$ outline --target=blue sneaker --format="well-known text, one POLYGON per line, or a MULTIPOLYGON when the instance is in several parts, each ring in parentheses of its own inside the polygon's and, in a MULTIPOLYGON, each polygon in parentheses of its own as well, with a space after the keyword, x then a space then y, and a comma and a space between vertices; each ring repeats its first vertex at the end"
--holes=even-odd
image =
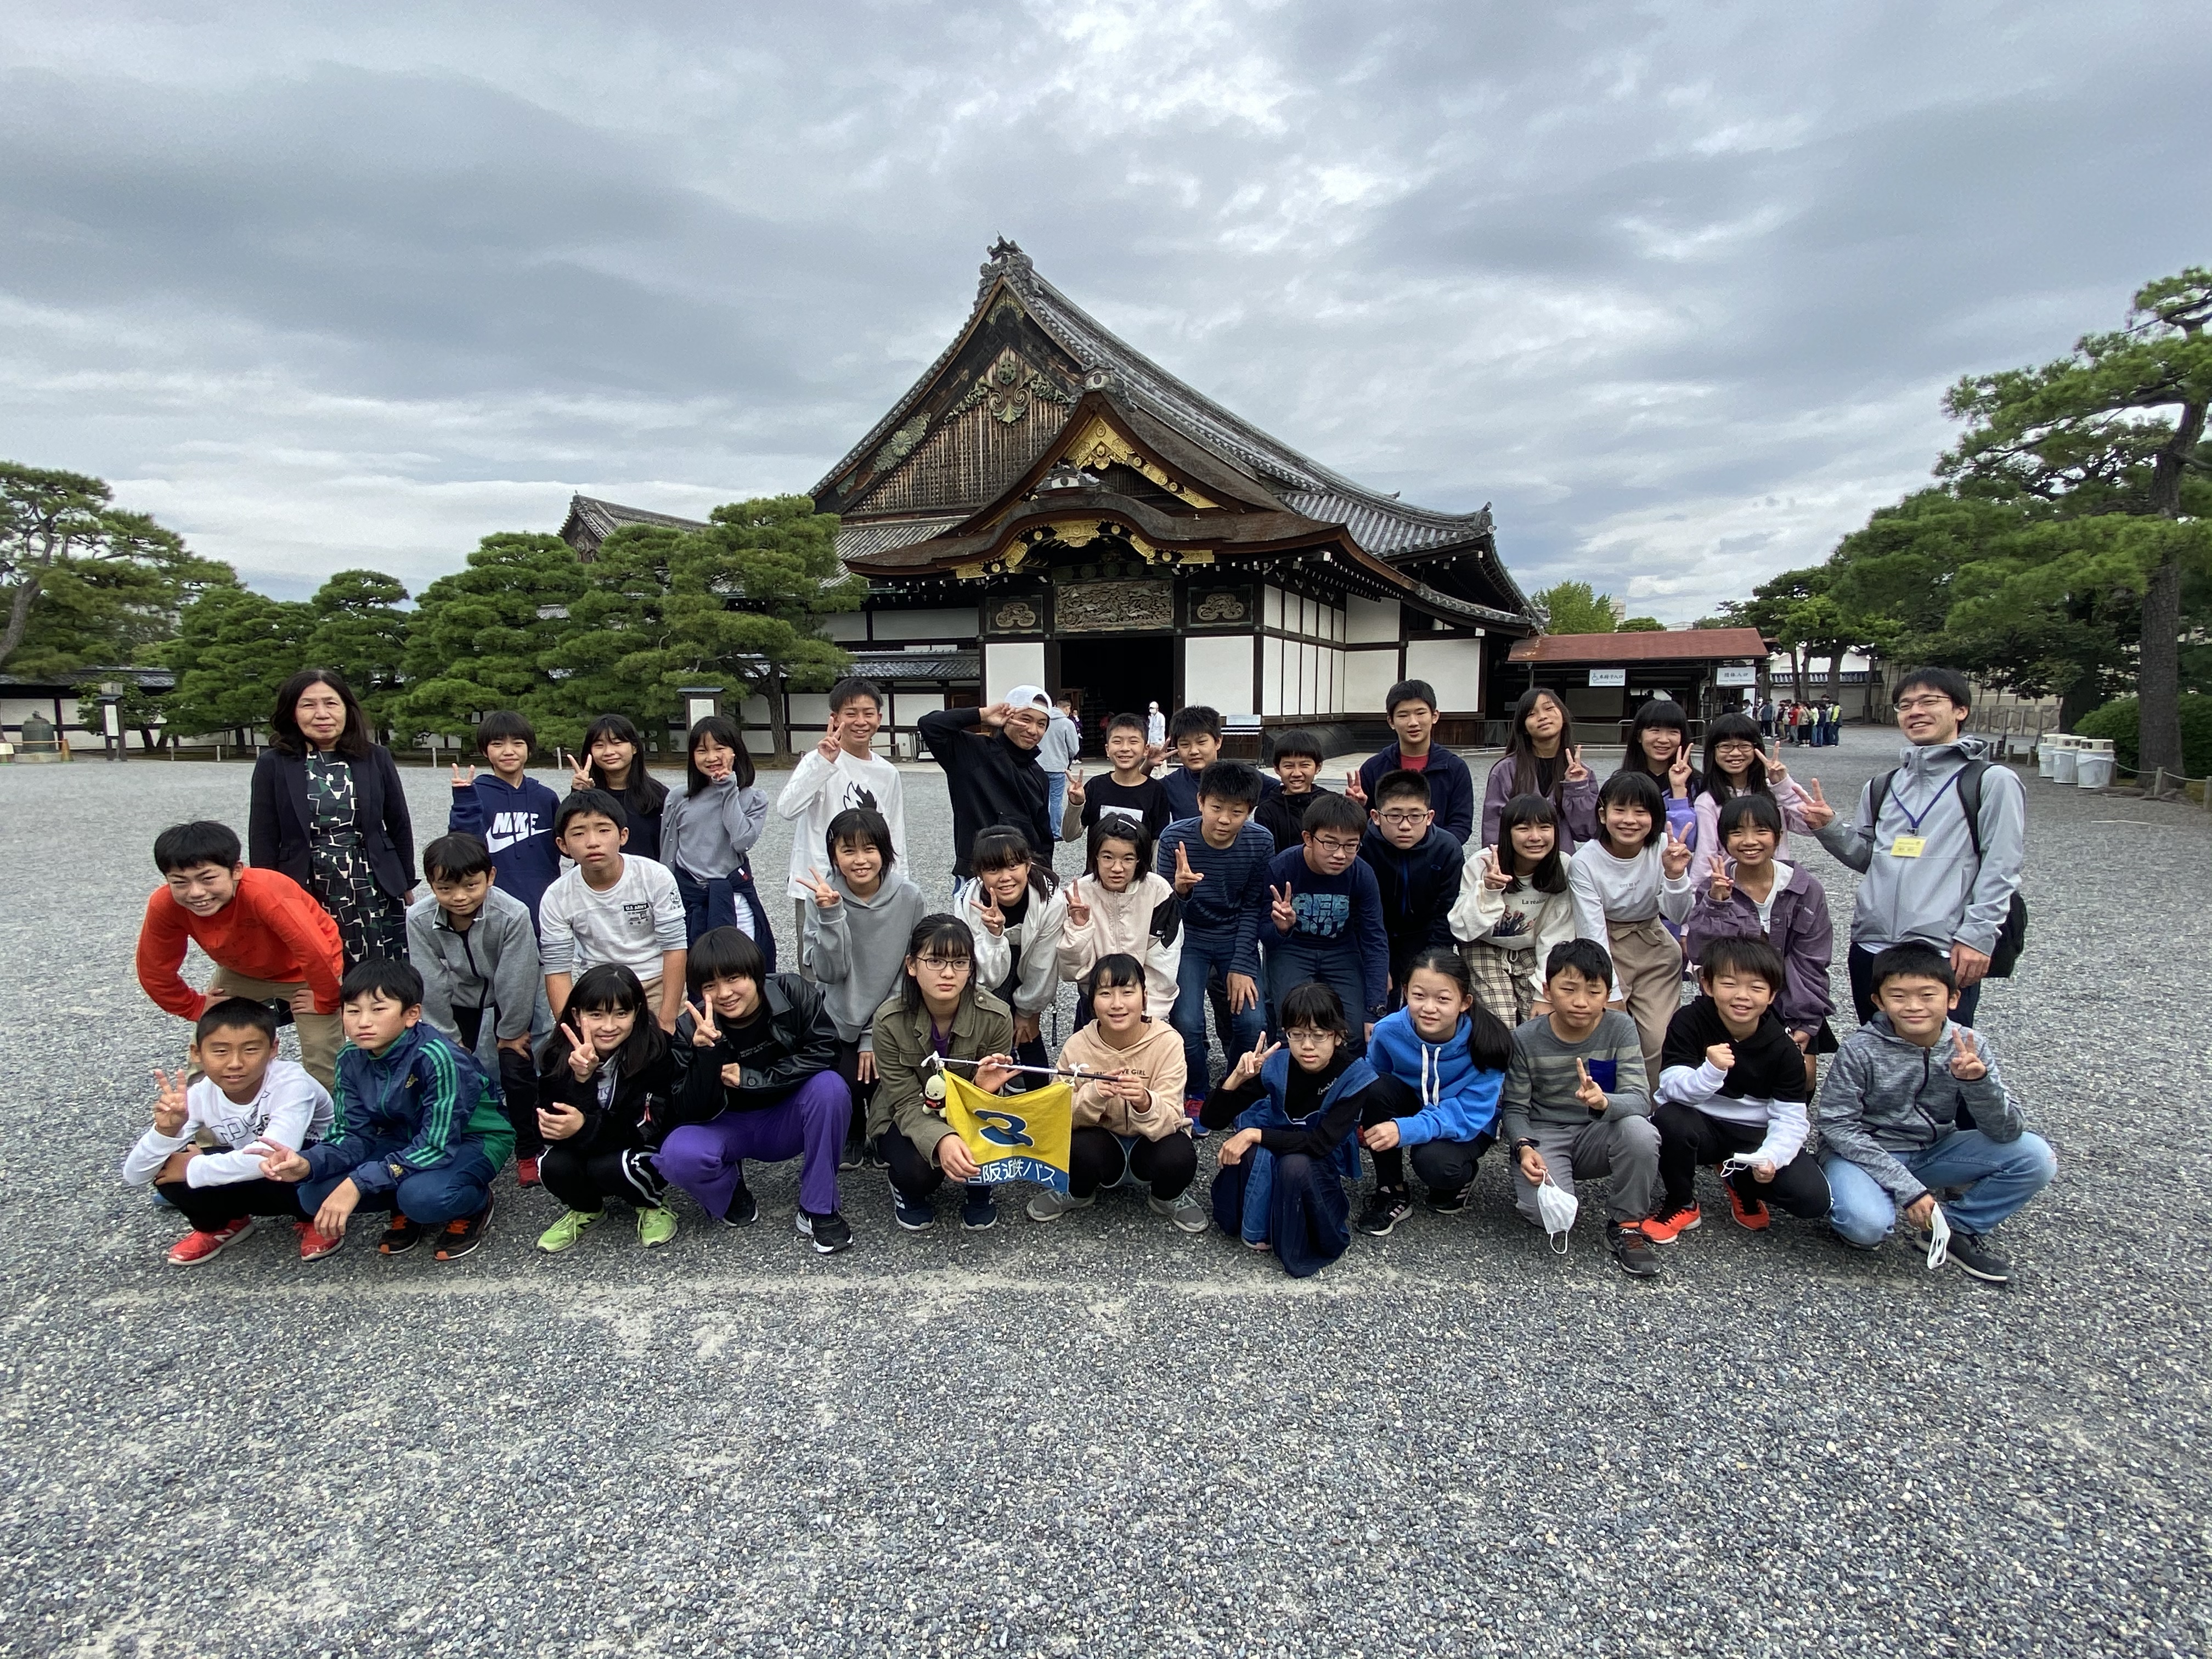
POLYGON ((969 1231, 986 1230, 994 1225, 999 1217, 994 1188, 988 1184, 973 1184, 964 1187, 961 1214, 963 1228, 969 1231))
POLYGON ((933 1206, 926 1201, 909 1198, 893 1185, 890 1188, 896 1221, 902 1229, 911 1231, 927 1231, 934 1226, 935 1217, 933 1206))
POLYGON ((1186 1097, 1184 1107, 1190 1127, 1190 1132, 1195 1139, 1203 1139, 1208 1137, 1211 1132, 1203 1122, 1200 1115, 1204 1102, 1204 1096, 1186 1097))

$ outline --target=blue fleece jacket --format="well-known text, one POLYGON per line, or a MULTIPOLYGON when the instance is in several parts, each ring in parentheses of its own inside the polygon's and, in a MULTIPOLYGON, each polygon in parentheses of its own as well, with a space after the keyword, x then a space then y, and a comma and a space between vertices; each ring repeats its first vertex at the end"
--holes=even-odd
MULTIPOLYGON (((1430 790, 1430 806, 1436 815, 1434 823, 1464 845, 1473 835, 1478 803, 1469 767, 1455 753, 1433 741, 1422 775, 1430 790)), ((1369 758, 1359 769, 1361 788, 1371 798, 1384 775, 1404 768, 1403 756, 1395 744, 1369 758)))
POLYGON ((1505 1073, 1477 1069, 1468 1047, 1470 1021, 1463 1015, 1450 1038, 1440 1044, 1427 1043, 1414 1028, 1409 1012, 1401 1009, 1377 1024, 1367 1054, 1378 1074, 1395 1077, 1414 1086, 1424 1108, 1418 1114, 1397 1119, 1401 1145, 1411 1146, 1437 1139, 1468 1141, 1496 1129, 1505 1073))
POLYGON ((484 841, 492 856, 497 888, 526 904, 535 926, 543 894, 560 873, 561 859, 553 840, 553 825, 561 799, 550 787, 526 775, 519 787, 511 787, 489 771, 476 776, 471 783, 454 787, 447 832, 473 834, 484 841))

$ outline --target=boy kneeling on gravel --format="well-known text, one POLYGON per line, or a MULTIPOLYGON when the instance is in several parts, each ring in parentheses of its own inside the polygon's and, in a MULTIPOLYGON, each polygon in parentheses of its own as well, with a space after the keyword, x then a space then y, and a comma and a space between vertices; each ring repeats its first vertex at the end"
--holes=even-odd
POLYGON ((257 1217, 283 1217, 301 1224, 296 1188, 264 1176, 262 1159, 268 1148, 299 1149, 326 1133, 333 1115, 331 1096, 299 1063, 276 1058, 276 1014, 253 998, 234 997, 216 1000, 198 1020, 188 1058, 200 1076, 155 1074, 160 1089, 151 1125, 124 1158, 121 1173, 125 1184, 141 1188, 151 1182, 192 1229, 166 1254, 171 1266, 199 1266, 250 1231, 257 1217), (195 1143, 203 1133, 211 1144, 204 1150, 195 1143))
POLYGON ((412 1249, 427 1230, 440 1230, 437 1260, 454 1260, 477 1248, 493 1213, 490 1183, 512 1152, 514 1137, 496 1092, 476 1060, 422 1021, 423 978, 410 963, 374 959, 353 968, 341 985, 343 1025, 349 1046, 341 1053, 330 1139, 301 1152, 270 1147, 261 1165, 269 1179, 300 1183, 300 1210, 313 1218, 301 1239, 301 1260, 314 1261, 337 1250, 357 1207, 392 1212, 379 1250, 390 1256, 412 1249))

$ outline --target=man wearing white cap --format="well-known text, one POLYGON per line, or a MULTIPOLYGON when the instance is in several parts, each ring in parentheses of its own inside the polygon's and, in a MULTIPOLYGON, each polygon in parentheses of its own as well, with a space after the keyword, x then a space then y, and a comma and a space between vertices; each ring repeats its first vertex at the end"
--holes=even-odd
POLYGON ((976 835, 1000 823, 1021 830, 1036 856, 1049 866, 1054 843, 1048 813, 1048 785, 1036 752, 1052 717, 1053 703, 1043 688, 1025 684, 1012 688, 1005 700, 984 708, 941 709, 923 715, 918 724, 919 736, 946 774, 953 808, 956 891, 973 877, 969 855, 976 835))

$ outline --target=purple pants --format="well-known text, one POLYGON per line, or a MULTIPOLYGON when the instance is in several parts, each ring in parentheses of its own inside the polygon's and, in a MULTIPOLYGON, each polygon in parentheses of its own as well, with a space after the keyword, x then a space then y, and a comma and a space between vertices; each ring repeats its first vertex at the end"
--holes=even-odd
POLYGON ((670 1131, 654 1160, 664 1178, 689 1193, 714 1218, 723 1217, 742 1178, 744 1160, 776 1162, 801 1158, 800 1204, 811 1214, 829 1214, 840 1209, 837 1188, 838 1163, 851 1112, 851 1093, 835 1071, 817 1073, 775 1105, 757 1109, 726 1111, 706 1123, 682 1126, 670 1131))

